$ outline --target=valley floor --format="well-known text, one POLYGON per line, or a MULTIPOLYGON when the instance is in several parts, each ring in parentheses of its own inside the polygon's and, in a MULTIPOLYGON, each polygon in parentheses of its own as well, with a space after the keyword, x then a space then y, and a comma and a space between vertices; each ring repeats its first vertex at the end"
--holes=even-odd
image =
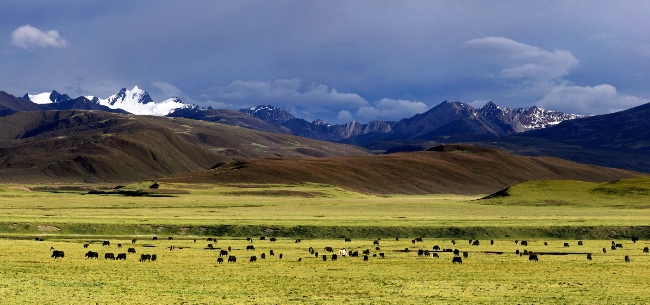
POLYGON ((650 242, 621 241, 623 248, 602 253, 603 246, 609 248, 610 240, 584 240, 584 246, 577 246, 576 240, 549 240, 545 247, 542 240, 530 240, 527 247, 515 245, 512 240, 495 240, 493 245, 483 239, 480 246, 472 246, 465 240, 454 245, 448 240, 426 238, 414 245, 407 238, 400 241, 381 239, 379 251, 371 240, 353 240, 347 244, 341 239, 331 240, 325 239, 296 241, 282 238, 275 242, 255 240, 251 243, 242 238, 213 241, 182 239, 138 240, 135 245, 126 239, 111 239, 111 246, 101 246, 101 240, 0 240, 0 298, 11 303, 32 304, 283 304, 371 304, 638 304, 647 301, 647 283, 650 279, 650 255, 641 252, 650 242), (432 249, 434 244, 469 252, 462 264, 452 264, 453 253, 441 252, 438 258, 417 256, 417 249, 432 249), (334 262, 328 252, 326 262, 322 258, 327 246, 357 251, 370 250, 369 261, 364 261, 362 257, 340 257, 334 262), (516 250, 581 253, 565 255, 540 255, 537 262, 516 254, 516 250), (126 247, 133 247, 137 254, 128 254, 126 260, 105 260, 104 253, 126 253, 126 247), (231 247, 229 254, 237 257, 237 262, 218 264, 219 250, 231 247), (157 261, 138 262, 140 254, 157 254, 157 261), (57 259, 50 257, 50 247, 64 251, 66 257, 57 259), (88 259, 83 256, 88 251, 99 252, 99 259, 88 259), (308 247, 313 247, 320 257, 309 254, 308 247), (593 261, 586 260, 586 253, 593 253, 593 261), (257 262, 250 262, 250 256, 257 256, 257 262), (627 255, 632 259, 628 264, 623 258, 627 255), (207 249, 208 242, 218 249, 207 249), (564 242, 570 242, 570 248, 563 247, 564 242), (90 241, 87 250, 81 246, 90 241), (245 250, 251 244, 256 250, 245 250), (117 248, 116 243, 122 243, 123 249, 117 248), (384 258, 374 256, 384 252, 384 258), (491 254, 498 251, 504 254, 491 254))
POLYGON ((641 182, 635 184, 641 195, 620 194, 631 182, 608 184, 545 183, 511 188, 510 196, 478 201, 481 196, 430 195, 426 196, 373 196, 319 184, 283 185, 235 185, 163 184, 157 189, 149 189, 149 182, 113 190, 107 186, 1 185, 0 195, 0 297, 13 303, 32 304, 327 304, 634 304, 645 303, 650 272, 650 255, 642 250, 650 245, 649 212, 641 182), (453 252, 437 252, 438 258, 417 255, 419 250, 433 251, 434 246, 468 253, 462 264, 452 264, 453 252), (238 258, 236 263, 217 263, 221 249, 238 258), (359 252, 359 257, 331 257, 342 248, 359 252), (126 260, 103 259, 106 253, 126 253, 126 260), (139 261, 141 254, 157 254, 157 261, 139 261), (52 258, 51 248, 65 252, 64 258, 52 258), (539 261, 530 261, 523 251, 537 253, 539 261), (97 252, 100 259, 89 259, 84 256, 89 251, 97 252), (530 190, 543 188, 546 195, 536 195, 530 190), (528 241, 528 245, 515 244, 515 239, 528 241), (469 240, 481 240, 478 246, 470 245, 469 240), (606 190, 603 194, 591 192, 593 188, 606 190), (611 248, 612 239, 622 247, 611 248), (363 251, 368 250, 368 260, 364 262, 363 251), (632 235, 641 238, 636 243, 631 240, 632 235), (332 247, 333 253, 326 252, 325 247, 332 247), (318 255, 309 252, 311 246, 318 255))

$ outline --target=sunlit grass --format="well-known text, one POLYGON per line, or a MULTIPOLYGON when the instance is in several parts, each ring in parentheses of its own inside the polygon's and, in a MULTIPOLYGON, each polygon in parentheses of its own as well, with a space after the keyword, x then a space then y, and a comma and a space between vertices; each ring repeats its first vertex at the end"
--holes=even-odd
POLYGON ((157 240, 141 239, 133 246, 129 240, 111 240, 113 246, 103 247, 96 239, 87 250, 81 246, 87 240, 0 240, 1 261, 0 296, 10 303, 104 304, 237 303, 271 304, 280 303, 341 303, 364 304, 372 303, 413 304, 449 303, 480 304, 558 304, 643 303, 646 296, 646 284, 650 278, 650 257, 640 251, 648 242, 620 241, 624 248, 602 254, 601 248, 609 246, 610 240, 589 240, 579 247, 576 240, 566 240, 572 245, 568 249, 563 247, 564 240, 550 240, 548 246, 543 245, 544 240, 529 240, 529 247, 516 246, 512 240, 496 240, 493 246, 486 239, 478 246, 471 246, 464 239, 453 246, 450 240, 427 239, 413 246, 407 237, 399 241, 387 238, 380 240, 381 250, 375 250, 371 240, 356 240, 349 244, 340 240, 304 240, 300 243, 281 238, 274 243, 254 237, 255 251, 244 250, 250 243, 243 239, 219 239, 216 243, 201 239, 194 243, 192 239, 157 240), (362 258, 345 257, 333 262, 329 253, 327 262, 313 256, 306 251, 311 246, 322 255, 324 246, 359 250, 371 249, 370 261, 364 262, 362 258), (441 253, 438 259, 417 256, 417 249, 431 249, 435 245, 468 251, 469 257, 460 265, 451 264, 452 253, 441 253), (527 257, 514 254, 516 250, 559 252, 566 251, 593 253, 593 261, 588 261, 585 254, 561 256, 540 255, 540 262, 530 262, 527 257), (237 256, 238 263, 217 265, 218 251, 204 249, 208 243, 221 248, 233 247, 231 254, 237 256), (104 260, 102 254, 126 252, 126 247, 134 247, 138 253, 129 255, 126 261, 104 260), (157 262, 137 262, 140 253, 157 253, 157 262), (65 251, 65 259, 50 259, 50 247, 65 251), (85 259, 84 254, 88 249, 101 253, 98 260, 85 259), (259 259, 256 263, 247 262, 253 254, 259 259), (487 251, 505 251, 500 255, 483 253, 487 251), (372 255, 380 252, 385 253, 385 260, 372 255), (633 261, 625 263, 623 259, 628 254, 633 261), (173 252, 166 249, 171 245, 177 247, 173 252), (412 251, 407 253, 400 251, 407 247, 412 251), (122 250, 116 247, 117 242, 123 244, 122 250), (269 256, 269 250, 274 250, 275 256, 269 256), (261 253, 266 253, 266 259, 261 259, 261 253))
MULTIPOLYGON (((510 189, 511 196, 487 200, 477 200, 480 196, 471 197, 451 195, 377 196, 361 194, 331 186, 315 184, 287 185, 237 185, 223 186, 201 185, 162 185, 159 191, 165 197, 136 197, 113 195, 89 195, 84 192, 46 192, 28 191, 22 186, 0 186, 0 222, 22 222, 84 224, 139 224, 196 225, 359 226, 395 226, 399 227, 454 226, 464 227, 497 226, 645 226, 650 218, 650 209, 646 208, 648 196, 605 195, 593 194, 593 190, 602 184, 552 181, 528 183, 510 189)), ((147 190, 152 181, 128 186, 128 188, 147 190)))
POLYGON ((642 177, 644 178, 626 179, 612 182, 600 183, 573 181, 533 181, 520 184, 509 188, 507 192, 509 196, 486 200, 486 203, 493 204, 526 205, 539 206, 573 206, 579 208, 587 207, 591 208, 600 206, 607 207, 615 207, 628 209, 641 208, 650 208, 650 177, 642 177))
MULTIPOLYGON (((155 194, 163 197, 107 195, 89 195, 73 187, 51 191, 52 185, 0 185, 0 279, 0 297, 9 304, 264 304, 623 304, 645 304, 650 271, 650 256, 642 251, 650 242, 643 239, 636 243, 626 239, 617 240, 624 248, 610 250, 611 241, 589 236, 625 235, 625 232, 612 232, 610 227, 622 230, 647 227, 650 213, 644 202, 647 179, 604 184, 569 182, 536 182, 513 187, 509 197, 478 201, 481 196, 432 195, 422 196, 374 196, 352 192, 341 188, 311 183, 296 185, 242 185, 162 184, 155 194), (312 247, 322 255, 326 246, 359 251, 371 249, 369 260, 346 257, 334 262, 310 255, 307 250, 312 247), (451 264, 452 253, 440 253, 440 259, 417 257, 417 249, 431 249, 434 245, 468 251, 469 257, 460 265, 451 264), (246 234, 219 236, 208 230, 223 225, 240 226, 227 232, 245 232, 246 226, 255 226, 254 251, 246 251, 246 234), (216 248, 232 247, 238 263, 217 265, 218 251, 205 249, 209 242, 216 248), (540 255, 540 262, 532 262, 515 251, 582 253, 566 255, 540 255), (126 253, 127 247, 135 247, 137 255, 129 254, 126 261, 103 260, 105 252, 126 253), (278 241, 272 244, 268 238, 290 227, 304 228, 295 236, 278 236, 278 241), (442 238, 413 233, 438 228, 450 228, 442 238), (157 253, 157 262, 137 262, 141 253, 157 253), (342 237, 353 237, 348 244, 341 238, 316 238, 334 230, 342 237), (65 259, 50 259, 50 247, 65 251, 65 259), (87 260, 83 254, 89 250, 100 252, 100 260, 87 260), (584 232, 584 247, 568 236, 582 234, 582 228, 592 228, 584 232), (514 238, 529 240, 529 247, 515 245, 514 238), (467 237, 481 240, 481 246, 470 246, 467 237), (424 236, 424 242, 413 244, 411 239, 424 236), (101 246, 102 240, 111 240, 112 247, 101 246), (247 262, 252 254, 258 257, 258 263, 247 262), (381 252, 386 254, 385 260, 372 256, 381 252), (381 237, 378 251, 372 242, 381 237), (593 261, 586 260, 586 252, 593 255, 593 261), (215 237, 219 241, 207 242, 206 237, 215 237), (625 254, 631 257, 631 263, 624 262, 625 254), (90 242, 88 250, 81 246, 90 242), (358 238, 355 234, 373 237, 358 238)), ((150 181, 126 186, 130 190, 149 190, 150 181)))

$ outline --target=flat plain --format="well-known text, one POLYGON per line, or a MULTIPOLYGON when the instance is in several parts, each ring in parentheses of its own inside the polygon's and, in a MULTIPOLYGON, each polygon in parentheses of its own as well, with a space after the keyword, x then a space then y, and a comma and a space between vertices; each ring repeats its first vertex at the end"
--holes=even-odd
MULTIPOLYGON (((375 196, 319 184, 281 185, 236 185, 164 184, 149 194, 123 192, 119 195, 106 188, 99 194, 88 194, 90 186, 6 185, 0 186, 0 296, 15 303, 34 304, 210 304, 218 303, 279 304, 297 303, 314 304, 346 303, 351 304, 495 304, 645 304, 647 283, 650 279, 650 254, 642 252, 650 244, 650 236, 644 235, 650 214, 646 204, 647 178, 609 183, 539 182, 509 188, 509 196, 478 201, 482 196, 432 195, 408 196, 375 196), (438 252, 439 258, 418 256, 418 250, 432 250, 435 245, 468 253, 462 264, 452 264, 453 252, 438 252), (359 252, 359 257, 340 257, 334 262, 325 247, 359 252), (218 264, 219 251, 229 247, 238 262, 218 264), (131 246, 137 251, 125 260, 104 260, 104 253, 126 253, 131 246), (539 261, 529 261, 527 255, 516 255, 517 250, 538 253, 539 261), (140 255, 145 253, 159 256, 155 262, 139 262, 140 255), (65 251, 62 259, 51 258, 50 248, 65 251), (99 259, 86 259, 86 251, 98 251, 99 259), (528 246, 516 245, 514 240, 528 240, 528 246), (362 251, 370 250, 369 260, 364 262, 362 251), (639 234, 640 240, 633 243, 630 234, 639 234), (308 252, 309 246, 319 253, 319 258, 308 252), (612 240, 623 247, 611 250, 612 240), (480 240, 480 246, 470 245, 469 240, 480 240), (637 193, 625 191, 632 184, 637 193), (534 195, 540 188, 546 195, 534 195), (257 262, 249 262, 251 256, 257 256, 257 262), (106 239, 112 246, 101 246, 106 239), (421 236, 422 242, 411 242, 421 236), (245 250, 251 244, 256 250, 245 250)), ((148 191, 149 182, 120 189, 148 191)))

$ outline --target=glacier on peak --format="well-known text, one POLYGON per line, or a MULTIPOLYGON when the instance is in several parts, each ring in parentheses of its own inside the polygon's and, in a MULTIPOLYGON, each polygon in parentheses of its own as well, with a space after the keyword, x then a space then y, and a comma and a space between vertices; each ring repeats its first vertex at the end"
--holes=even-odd
POLYGON ((24 97, 37 104, 50 104, 53 102, 50 100, 50 96, 51 92, 46 92, 42 93, 33 95, 27 94, 24 97))
POLYGON ((26 94, 22 98, 27 99, 37 104, 45 104, 58 103, 66 101, 72 99, 66 94, 60 94, 55 90, 51 92, 46 92, 34 95, 26 94))

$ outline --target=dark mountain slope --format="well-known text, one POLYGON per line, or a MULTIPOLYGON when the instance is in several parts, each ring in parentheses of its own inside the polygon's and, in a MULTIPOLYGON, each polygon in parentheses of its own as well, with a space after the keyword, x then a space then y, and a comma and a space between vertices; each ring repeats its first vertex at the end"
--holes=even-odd
POLYGON ((362 124, 356 121, 352 121, 345 124, 328 124, 320 120, 309 122, 303 119, 297 118, 284 110, 268 105, 261 105, 259 106, 239 110, 241 112, 264 121, 270 124, 283 127, 292 134, 303 137, 320 140, 331 141, 339 141, 357 135, 372 133, 381 133, 390 131, 394 122, 373 121, 366 124, 362 124))
POLYGON ((108 107, 101 105, 82 96, 75 99, 68 99, 60 101, 55 103, 43 105, 53 110, 94 110, 125 114, 129 112, 121 109, 112 109, 108 107))
POLYGON ((129 113, 120 109, 112 109, 99 104, 84 97, 79 97, 75 99, 71 99, 68 95, 63 94, 53 91, 50 97, 54 102, 50 104, 38 104, 34 103, 27 98, 19 98, 1 91, 0 92, 0 109, 4 108, 14 110, 8 113, 20 111, 30 111, 53 110, 95 110, 119 113, 129 113))
POLYGON ((394 134, 389 137, 390 140, 399 139, 427 139, 433 136, 443 134, 447 135, 456 134, 465 134, 469 132, 475 134, 498 136, 506 135, 507 133, 476 110, 470 106, 459 102, 444 102, 432 108, 428 111, 408 119, 404 119, 398 122, 394 127, 394 134))
POLYGON ((650 151, 650 103, 627 110, 610 114, 588 117, 564 122, 552 128, 538 130, 522 133, 521 136, 539 138, 586 147, 595 148, 627 149, 645 151, 650 151))
POLYGON ((453 145, 442 147, 436 151, 391 154, 391 155, 290 160, 283 159, 273 160, 248 160, 241 162, 224 163, 211 170, 173 176, 163 179, 170 182, 209 183, 291 183, 312 182, 336 185, 365 193, 388 194, 427 194, 432 193, 487 194, 525 181, 538 180, 560 180, 607 181, 637 176, 637 173, 595 166, 579 164, 559 159, 541 157, 535 158, 511 155, 499 150, 478 147, 453 145))
POLYGON ((479 138, 484 139, 490 139, 510 133, 503 129, 470 106, 459 102, 444 102, 432 108, 428 111, 400 121, 393 125, 391 130, 384 132, 373 132, 350 137, 339 142, 353 144, 375 150, 389 150, 393 148, 418 142, 437 141, 444 141, 448 138, 473 139, 479 138))
POLYGON ((22 99, 9 94, 3 91, 0 91, 0 107, 8 108, 17 111, 32 111, 43 110, 44 108, 39 105, 27 100, 22 99))
POLYGON ((280 125, 292 119, 296 118, 288 112, 278 108, 268 105, 262 105, 254 107, 239 110, 239 111, 248 115, 259 119, 271 124, 280 125))
POLYGON ((650 103, 627 110, 610 114, 589 117, 563 122, 555 126, 543 129, 530 131, 510 136, 474 144, 501 148, 513 153, 531 156, 549 156, 566 159, 571 161, 632 170, 650 173, 650 103))
POLYGON ((255 131, 249 129, 187 119, 116 114, 96 111, 43 111, 39 112, 20 112, 0 118, 0 182, 35 182, 136 181, 209 168, 220 162, 252 158, 294 158, 351 155, 368 155, 368 151, 355 147, 312 140, 293 136, 255 131))
POLYGON ((167 115, 170 117, 179 117, 218 123, 223 124, 242 127, 262 131, 286 134, 292 134, 289 130, 281 126, 269 123, 241 112, 241 111, 218 109, 202 109, 194 107, 195 108, 188 108, 178 109, 167 115))

